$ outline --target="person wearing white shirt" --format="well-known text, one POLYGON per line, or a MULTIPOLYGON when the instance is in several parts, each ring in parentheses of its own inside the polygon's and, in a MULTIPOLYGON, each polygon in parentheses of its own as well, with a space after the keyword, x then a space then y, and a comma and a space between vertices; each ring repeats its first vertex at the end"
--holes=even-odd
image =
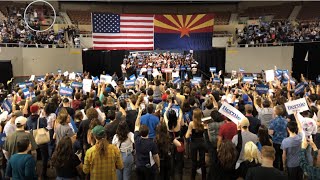
POLYGON ((11 118, 6 124, 4 127, 4 130, 3 131, 6 135, 7 136, 11 135, 16 130, 15 119, 20 116, 23 116, 23 113, 20 111, 14 111, 11 116, 11 118))
POLYGON ((127 124, 126 121, 121 121, 118 126, 116 133, 113 138, 112 143, 113 145, 117 146, 120 150, 122 157, 124 168, 121 170, 117 170, 117 176, 118 180, 130 180, 131 176, 131 173, 133 165, 133 157, 132 153, 133 151, 134 137, 134 133, 130 132, 127 124))

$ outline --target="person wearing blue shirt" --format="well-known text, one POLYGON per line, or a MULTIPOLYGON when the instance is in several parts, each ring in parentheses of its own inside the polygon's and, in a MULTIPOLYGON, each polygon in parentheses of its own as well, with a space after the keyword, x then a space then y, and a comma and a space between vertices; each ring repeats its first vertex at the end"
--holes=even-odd
POLYGON ((271 121, 269 128, 269 135, 273 136, 272 137, 273 145, 275 149, 276 153, 275 156, 274 167, 282 171, 283 169, 283 162, 282 157, 283 151, 281 148, 282 141, 287 137, 287 120, 281 116, 283 114, 284 110, 282 106, 279 105, 274 108, 274 113, 275 111, 276 118, 272 120, 271 121))
MULTIPOLYGON (((142 116, 141 117, 141 124, 144 125, 148 126, 149 130, 149 132, 148 137, 151 138, 155 138, 155 132, 156 128, 160 121, 159 122, 159 117, 156 116, 150 113, 148 113, 142 116)), ((153 108, 154 108, 152 104, 149 104, 147 107, 147 112, 153 112, 153 108)))

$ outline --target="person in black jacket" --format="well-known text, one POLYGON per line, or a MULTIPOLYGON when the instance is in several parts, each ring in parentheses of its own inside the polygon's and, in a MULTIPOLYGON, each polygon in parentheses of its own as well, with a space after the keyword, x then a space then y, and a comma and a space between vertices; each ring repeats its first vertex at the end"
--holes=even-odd
POLYGON ((236 163, 239 157, 242 147, 242 142, 241 127, 239 124, 237 133, 238 135, 238 143, 236 147, 230 140, 223 141, 220 146, 219 146, 217 151, 213 149, 210 168, 209 167, 208 179, 221 180, 232 180, 236 179, 236 168, 235 170, 236 163))
POLYGON ((246 176, 248 169, 252 167, 256 167, 261 165, 259 162, 259 151, 256 145, 251 141, 250 141, 246 143, 244 149, 244 157, 243 155, 244 160, 245 161, 241 162, 239 168, 238 168, 236 173, 237 175, 237 177, 244 179, 246 176))
MULTIPOLYGON (((39 106, 37 105, 31 105, 30 108, 31 115, 29 116, 27 120, 26 125, 27 130, 34 130, 47 127, 47 119, 44 117, 40 117, 41 112, 39 112, 39 106)), ((42 172, 41 176, 45 179, 47 179, 47 168, 49 156, 48 145, 48 143, 44 143, 46 144, 38 144, 38 146, 37 153, 41 153, 42 165, 42 172)))

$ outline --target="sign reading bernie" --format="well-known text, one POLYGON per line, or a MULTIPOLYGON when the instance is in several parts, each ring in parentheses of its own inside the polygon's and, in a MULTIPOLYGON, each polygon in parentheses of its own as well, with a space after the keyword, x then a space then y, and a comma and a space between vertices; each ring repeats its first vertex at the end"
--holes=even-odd
POLYGON ((305 99, 306 98, 301 98, 296 100, 295 100, 287 102, 286 104, 285 102, 285 105, 287 112, 289 115, 294 113, 294 111, 301 112, 308 110, 309 110, 308 104, 307 103, 305 99))
POLYGON ((228 118, 233 122, 238 125, 240 121, 244 118, 246 117, 238 110, 232 106, 227 103, 224 102, 219 110, 219 112, 228 118))

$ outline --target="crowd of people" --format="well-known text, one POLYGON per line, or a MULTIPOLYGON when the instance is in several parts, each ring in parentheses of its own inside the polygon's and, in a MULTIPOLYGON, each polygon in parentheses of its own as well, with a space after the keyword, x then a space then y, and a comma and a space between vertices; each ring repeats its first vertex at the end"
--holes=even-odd
POLYGON ((25 21, 23 16, 24 8, 18 9, 14 7, 8 7, 7 9, 8 13, 9 11, 7 19, 0 19, 0 46, 5 47, 26 47, 49 48, 55 47, 58 48, 62 48, 67 47, 69 38, 72 39, 73 43, 76 44, 76 42, 74 42, 74 38, 76 38, 78 32, 77 28, 73 27, 68 27, 60 30, 56 33, 52 28, 46 31, 40 32, 35 32, 41 29, 41 20, 38 16, 36 11, 34 12, 30 12, 26 13, 27 19, 29 19, 28 23, 29 27, 27 25, 25 21))
POLYGON ((126 179, 153 180, 184 179, 186 172, 184 165, 186 158, 191 159, 192 165, 190 179, 195 179, 199 172, 202 179, 231 180, 240 178, 251 180, 277 180, 294 179, 301 180, 306 176, 310 179, 318 179, 319 169, 315 167, 320 139, 318 126, 320 102, 320 86, 310 82, 302 76, 300 80, 305 89, 296 93, 297 86, 290 83, 281 83, 279 75, 272 83, 266 83, 263 76, 259 76, 252 84, 241 82, 241 73, 232 76, 240 81, 230 86, 224 86, 222 78, 220 83, 204 80, 196 84, 190 82, 191 77, 178 83, 157 78, 150 80, 146 78, 136 79, 135 84, 129 86, 119 80, 117 84, 93 81, 90 90, 73 85, 92 78, 88 72, 82 74, 78 73, 74 79, 62 74, 48 74, 39 80, 13 85, 3 103, 0 116, 2 137, 7 136, 1 143, 1 177, 17 179, 48 179, 47 168, 55 168, 57 179, 126 179), (309 109, 291 114, 286 111, 285 103, 302 97, 306 98, 309 109), (245 116, 235 123, 219 111, 224 104, 229 104, 245 116), (269 85, 269 92, 259 95, 255 88, 260 84, 269 85), (61 90, 66 87, 74 88, 68 96, 61 90), (36 168, 36 160, 42 160, 42 166, 36 168))
POLYGON ((121 68, 123 76, 129 79, 130 75, 135 74, 135 76, 144 75, 149 81, 155 78, 162 78, 168 80, 170 80, 174 78, 179 77, 184 80, 193 76, 198 75, 198 63, 193 57, 193 53, 191 53, 184 55, 180 53, 172 53, 168 52, 162 53, 143 53, 131 53, 128 57, 124 58, 123 64, 121 64, 121 68), (174 71, 176 75, 172 74, 174 71))
POLYGON ((246 44, 253 46, 257 45, 256 46, 265 44, 272 45, 278 45, 282 43, 306 42, 320 41, 320 26, 319 21, 307 22, 302 22, 280 21, 276 21, 266 22, 260 21, 260 25, 249 25, 242 29, 236 29, 236 36, 238 44, 242 46, 246 44))

